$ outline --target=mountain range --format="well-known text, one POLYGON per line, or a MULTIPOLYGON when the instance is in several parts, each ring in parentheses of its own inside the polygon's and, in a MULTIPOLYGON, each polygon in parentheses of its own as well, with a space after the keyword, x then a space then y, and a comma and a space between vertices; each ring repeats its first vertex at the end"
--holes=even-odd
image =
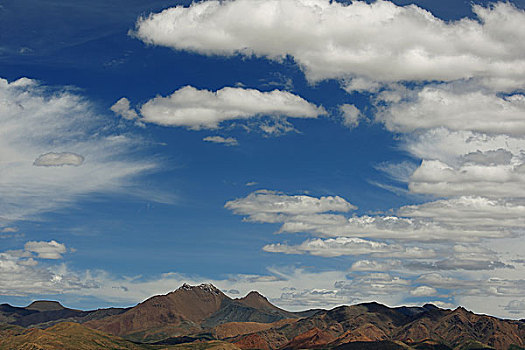
POLYGON ((368 303, 349 306, 342 306, 329 310, 318 309, 301 312, 290 312, 277 307, 257 292, 251 292, 243 298, 232 299, 211 284, 192 286, 185 284, 176 290, 165 295, 154 296, 131 308, 114 308, 85 311, 66 308, 56 301, 36 301, 25 307, 15 307, 8 304, 0 304, 0 349, 78 349, 294 349, 434 349, 438 350, 455 349, 525 349, 525 320, 505 320, 473 313, 461 307, 452 310, 439 308, 430 304, 419 307, 400 307, 392 308, 376 303, 368 303))

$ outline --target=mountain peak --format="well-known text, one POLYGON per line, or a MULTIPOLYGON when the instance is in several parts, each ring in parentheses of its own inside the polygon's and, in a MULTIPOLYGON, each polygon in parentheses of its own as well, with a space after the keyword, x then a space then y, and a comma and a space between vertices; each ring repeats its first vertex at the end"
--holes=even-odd
POLYGON ((212 284, 208 283, 203 283, 199 285, 194 286, 187 283, 184 283, 182 286, 177 289, 177 291, 202 291, 207 292, 218 295, 218 294, 222 294, 222 292, 212 284))
POLYGON ((267 298, 258 292, 256 291, 251 291, 244 297, 245 299, 250 298, 261 298, 265 300, 267 300, 267 298))
POLYGON ((256 309, 263 310, 281 310, 270 303, 268 299, 256 291, 252 291, 245 296, 245 297, 237 299, 236 300, 241 303, 245 305, 256 309))

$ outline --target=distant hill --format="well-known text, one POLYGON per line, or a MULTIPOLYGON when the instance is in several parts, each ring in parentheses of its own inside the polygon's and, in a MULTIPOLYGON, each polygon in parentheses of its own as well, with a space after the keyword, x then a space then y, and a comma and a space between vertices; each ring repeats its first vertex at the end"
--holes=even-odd
POLYGON ((25 327, 48 327, 56 323, 67 321, 82 323, 87 321, 106 317, 112 315, 123 313, 128 309, 114 308, 85 311, 70 309, 63 306, 58 302, 54 301, 35 301, 26 307, 15 307, 8 304, 0 304, 0 323, 6 323, 18 325, 25 327))
POLYGON ((41 312, 48 311, 55 311, 67 309, 57 301, 38 300, 40 301, 34 301, 28 306, 24 308, 28 310, 33 310, 41 312))
POLYGON ((249 344, 256 338, 260 348, 263 342, 268 349, 299 349, 320 348, 353 349, 361 342, 365 342, 368 348, 373 348, 372 343, 379 348, 396 349, 400 347, 420 349, 480 349, 485 348, 508 349, 512 346, 519 350, 525 346, 525 324, 521 321, 502 320, 497 318, 483 315, 477 315, 462 308, 447 310, 428 305, 418 308, 411 308, 410 313, 404 308, 390 308, 377 303, 368 303, 351 306, 342 306, 331 310, 319 312, 313 316, 304 318, 284 326, 238 336, 228 340, 245 349, 250 348, 249 344))
POLYGON ((155 296, 129 309, 106 309, 87 311, 68 309, 56 301, 37 301, 24 308, 14 307, 6 304, 0 306, 0 349, 221 349, 416 349, 420 350, 483 349, 525 349, 525 321, 504 320, 489 316, 475 314, 461 307, 454 310, 442 309, 430 304, 419 307, 402 307, 392 308, 376 303, 369 303, 339 307, 329 310, 310 310, 303 312, 290 312, 277 307, 257 292, 251 292, 243 298, 232 299, 210 284, 195 286, 185 284, 178 289, 165 295, 155 296), (78 347, 63 347, 68 338, 78 347))

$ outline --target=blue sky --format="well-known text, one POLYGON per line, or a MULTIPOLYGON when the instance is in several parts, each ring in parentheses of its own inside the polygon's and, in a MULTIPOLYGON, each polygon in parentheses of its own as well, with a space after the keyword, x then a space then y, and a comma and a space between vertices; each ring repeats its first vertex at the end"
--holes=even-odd
POLYGON ((498 3, 459 1, 379 1, 331 2, 323 0, 179 1, 44 1, 0 2, 0 292, 3 301, 22 306, 37 298, 53 298, 77 308, 132 305, 152 295, 172 291, 183 283, 212 282, 235 298, 255 288, 281 307, 295 310, 376 300, 390 305, 434 303, 444 307, 466 306, 474 311, 518 319, 525 314, 523 235, 525 207, 525 95, 525 1, 498 3))

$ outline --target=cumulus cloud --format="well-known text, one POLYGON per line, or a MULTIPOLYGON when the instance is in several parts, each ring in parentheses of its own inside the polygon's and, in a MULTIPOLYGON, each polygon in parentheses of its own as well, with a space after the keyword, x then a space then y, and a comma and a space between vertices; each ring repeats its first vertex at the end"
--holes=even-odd
POLYGON ((435 288, 427 286, 419 286, 414 289, 410 291, 410 295, 417 297, 422 297, 433 296, 437 294, 437 290, 435 288))
POLYGON ((482 227, 464 228, 456 229, 450 226, 441 224, 437 221, 430 221, 394 216, 354 216, 349 218, 341 215, 318 214, 307 216, 294 216, 283 221, 280 231, 289 233, 308 232, 325 236, 344 236, 369 238, 392 239, 408 241, 430 242, 445 241, 478 241, 482 238, 496 238, 511 237, 512 233, 500 228, 487 229, 482 227))
POLYGON ((409 189, 415 193, 430 194, 449 197, 454 196, 483 196, 497 198, 521 198, 525 197, 525 164, 513 165, 502 165, 494 166, 472 165, 468 164, 460 167, 454 167, 442 162, 435 160, 424 160, 419 168, 414 171, 410 178, 409 189))
POLYGON ((434 84, 412 89, 398 87, 384 91, 378 95, 376 120, 383 122, 389 130, 403 133, 403 147, 414 156, 422 159, 421 165, 411 173, 407 180, 409 189, 413 193, 436 195, 442 197, 473 196, 497 198, 519 198, 525 196, 524 188, 525 178, 525 160, 523 156, 525 148, 525 131, 522 116, 525 112, 525 99, 523 94, 517 93, 510 95, 484 89, 475 82, 464 83, 434 84))
POLYGON ((0 78, 0 99, 2 103, 2 111, 0 119, 0 212, 0 222, 4 222, 37 217, 44 212, 67 206, 82 196, 90 193, 117 192, 130 185, 133 178, 157 167, 154 162, 147 160, 133 160, 129 155, 142 141, 131 136, 118 134, 112 130, 106 119, 94 113, 94 106, 82 96, 66 89, 59 90, 46 87, 34 80, 24 78, 11 82, 0 78), (82 157, 86 157, 90 161, 82 163, 82 157))
POLYGON ((248 195, 247 197, 229 201, 225 204, 225 208, 232 210, 235 213, 241 215, 248 215, 250 220, 254 221, 271 222, 277 222, 279 215, 297 215, 301 214, 305 215, 318 213, 331 212, 347 212, 358 208, 338 196, 328 196, 317 198, 305 195, 286 195, 275 191, 259 190, 248 195))
POLYGON ((388 273, 378 272, 364 274, 354 275, 353 278, 345 281, 339 281, 334 285, 344 293, 361 297, 369 298, 369 295, 383 295, 405 293, 411 288, 411 281, 388 273))
POLYGON ((350 270, 355 271, 359 271, 376 272, 396 270, 402 267, 401 261, 396 260, 388 261, 366 260, 358 260, 353 263, 350 270))
MULTIPOLYGON (((501 227, 478 225, 471 227, 459 227, 437 220, 429 220, 417 217, 383 216, 379 215, 375 216, 366 215, 349 217, 345 215, 327 212, 332 211, 343 212, 353 210, 355 207, 340 197, 323 197, 317 198, 308 196, 286 195, 264 190, 251 193, 246 197, 227 202, 224 206, 239 215, 246 215, 249 221, 264 223, 283 223, 278 233, 296 233, 305 232, 324 237, 353 237, 365 239, 391 239, 416 242, 477 242, 484 238, 501 238, 514 236, 512 230, 501 227)), ((274 246, 267 249, 292 249, 287 246, 274 246)))
POLYGON ((235 146, 239 144, 237 140, 238 139, 236 139, 232 137, 225 138, 221 136, 209 136, 202 139, 207 142, 223 144, 227 146, 235 146))
POLYGON ((47 259, 61 259, 63 254, 67 251, 65 244, 59 243, 53 240, 48 242, 44 241, 30 241, 26 243, 24 247, 25 251, 30 252, 36 253, 38 258, 47 259))
MULTIPOLYGON (((525 95, 519 93, 511 95, 502 95, 489 91, 485 91, 474 84, 441 84, 437 85, 427 85, 421 88, 412 90, 403 89, 399 92, 399 96, 394 100, 391 94, 386 95, 386 106, 379 109, 375 119, 383 122, 389 130, 400 132, 406 132, 444 127, 449 130, 462 131, 470 131, 491 134, 524 135, 525 131, 525 122, 522 116, 525 112, 525 95)), ((380 94, 377 101, 381 102, 385 95, 380 94)))
POLYGON ((476 164, 489 166, 500 165, 507 165, 511 163, 513 156, 513 154, 509 151, 501 148, 496 150, 491 150, 484 152, 478 150, 475 152, 471 152, 463 156, 463 162, 471 164, 476 164))
POLYGON ((278 60, 290 55, 311 81, 334 78, 360 79, 353 89, 363 85, 373 86, 372 82, 417 81, 449 81, 479 77, 487 84, 510 89, 521 87, 525 74, 524 56, 525 48, 525 13, 509 3, 497 3, 487 7, 472 6, 477 19, 464 18, 458 21, 444 21, 415 5, 398 6, 388 1, 376 1, 369 4, 363 1, 355 1, 349 4, 326 0, 237 0, 233 1, 210 1, 194 3, 188 7, 178 6, 138 19, 134 35, 146 43, 210 55, 253 55, 278 60))
POLYGON ((127 98, 123 97, 124 98, 119 99, 115 104, 110 107, 111 111, 113 111, 116 115, 120 116, 125 119, 132 120, 137 119, 138 115, 136 111, 130 107, 130 102, 127 98))
POLYGON ((348 255, 363 255, 384 256, 400 258, 431 258, 435 256, 435 252, 431 250, 414 247, 404 247, 400 245, 361 239, 353 237, 339 237, 335 238, 307 240, 299 245, 289 245, 280 243, 267 245, 263 247, 264 251, 276 253, 295 254, 308 254, 326 257, 332 257, 348 255))
POLYGON ((38 166, 47 166, 45 167, 54 166, 67 166, 65 165, 74 166, 78 166, 82 165, 84 161, 84 157, 80 155, 74 153, 66 152, 57 153, 53 152, 49 152, 41 155, 33 162, 33 165, 38 166))
POLYGON ((436 220, 456 226, 470 227, 479 226, 490 227, 525 228, 525 203, 514 202, 510 202, 503 199, 491 199, 483 197, 462 196, 456 198, 446 199, 429 202, 417 205, 404 206, 397 210, 398 215, 419 218, 426 218, 436 220))
POLYGON ((194 130, 219 128, 221 123, 238 119, 247 119, 265 116, 272 117, 285 122, 287 118, 316 118, 320 115, 327 114, 323 107, 318 107, 298 96, 286 91, 275 90, 268 92, 263 92, 253 89, 225 87, 217 91, 200 90, 190 86, 186 86, 165 97, 158 96, 146 102, 140 107, 141 121, 166 126, 175 126, 186 127, 194 130))
POLYGON ((461 258, 454 257, 432 262, 407 262, 404 266, 412 269, 421 270, 470 270, 474 271, 487 270, 492 270, 502 268, 514 268, 512 266, 496 260, 487 260, 478 257, 474 258, 461 258))
MULTIPOLYGON (((47 265, 41 266, 38 261, 31 257, 20 253, 22 251, 5 251, 0 253, 0 295, 8 295, 21 296, 33 294, 60 294, 69 292, 90 291, 100 286, 86 272, 79 274, 69 270, 65 265, 51 266, 47 265)), ((65 246, 54 241, 49 242, 27 242, 26 248, 32 249, 40 255, 41 254, 40 258, 51 259, 56 259, 59 255, 65 251, 65 246)))
POLYGON ((525 287, 525 280, 519 279, 493 278, 476 279, 472 278, 460 278, 447 276, 433 271, 432 273, 424 274, 417 278, 416 283, 427 285, 437 289, 446 289, 457 295, 480 296, 491 297, 489 296, 510 297, 522 297, 522 288, 525 287))
POLYGON ((473 158, 469 159, 468 154, 481 152, 485 157, 493 152, 503 158, 492 164, 497 165, 507 165, 508 154, 497 150, 502 149, 511 153, 513 157, 510 162, 512 164, 520 164, 521 153, 525 148, 525 139, 521 137, 515 137, 503 134, 484 134, 471 131, 451 131, 442 127, 416 133, 412 133, 403 135, 402 146, 408 152, 417 158, 430 160, 438 160, 455 167, 466 165, 492 165, 485 160, 481 162, 475 162, 473 158))
POLYGON ((343 118, 343 125, 351 129, 352 129, 358 126, 360 121, 363 117, 363 115, 359 109, 355 106, 351 104, 344 104, 339 106, 339 110, 343 118))

